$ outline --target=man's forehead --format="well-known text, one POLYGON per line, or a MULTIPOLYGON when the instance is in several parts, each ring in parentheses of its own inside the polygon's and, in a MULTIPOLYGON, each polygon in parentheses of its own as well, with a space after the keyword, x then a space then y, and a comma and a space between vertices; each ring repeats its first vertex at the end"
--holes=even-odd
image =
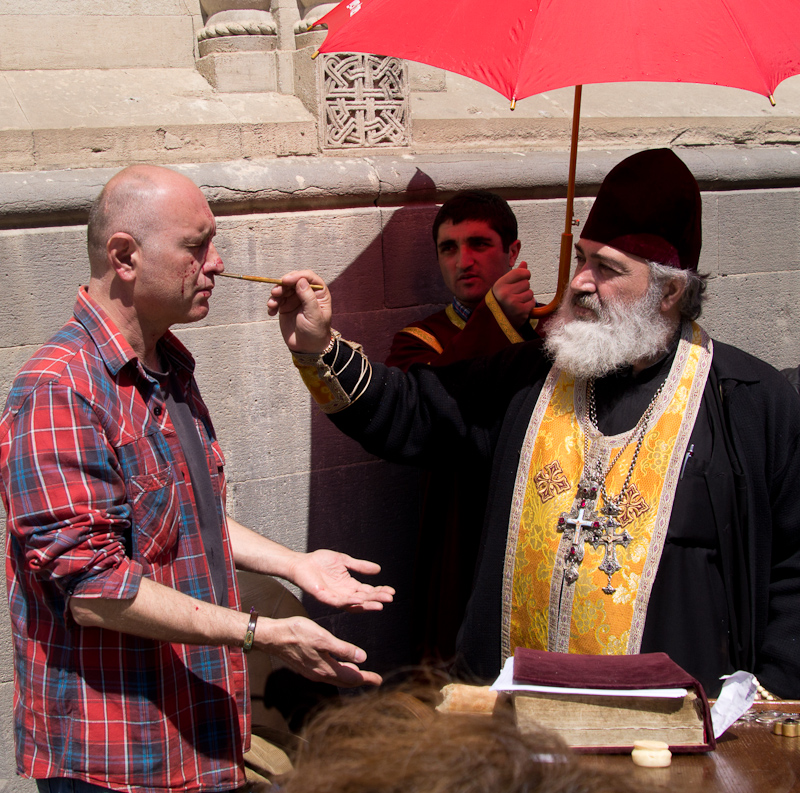
POLYGON ((457 224, 448 219, 439 226, 437 233, 437 242, 447 239, 465 238, 474 237, 499 238, 499 235, 492 228, 487 221, 478 219, 467 219, 457 224))
POLYGON ((175 182, 161 191, 157 200, 158 206, 164 220, 170 225, 184 225, 194 227, 215 227, 215 218, 204 195, 197 186, 190 182, 175 182))
POLYGON ((611 263, 622 264, 632 268, 641 267, 649 267, 648 261, 644 258, 626 252, 607 244, 591 240, 584 238, 580 238, 575 244, 575 249, 586 258, 594 259, 601 262, 607 262, 611 263))

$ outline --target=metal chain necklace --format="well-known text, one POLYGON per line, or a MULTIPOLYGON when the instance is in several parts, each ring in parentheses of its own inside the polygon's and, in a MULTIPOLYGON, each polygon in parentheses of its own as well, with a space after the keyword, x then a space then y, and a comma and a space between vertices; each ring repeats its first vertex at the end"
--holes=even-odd
MULTIPOLYGON (((589 432, 584 433, 584 468, 571 512, 559 515, 557 530, 566 536, 569 530, 572 534, 565 558, 564 580, 571 586, 578 578, 578 569, 583 559, 585 545, 589 544, 596 550, 602 543, 605 547, 603 560, 597 568, 608 576, 608 584, 601 590, 609 596, 616 591, 611 582, 612 575, 622 568, 616 557, 616 548, 619 544, 626 548, 633 538, 626 530, 616 533, 620 525, 616 518, 620 512, 620 506, 630 484, 635 466, 644 441, 648 425, 665 385, 666 379, 659 387, 639 420, 607 467, 603 469, 599 459, 589 465, 589 432), (606 479, 624 452, 635 439, 636 446, 622 487, 616 496, 610 496, 606 488, 606 479), (597 513, 597 499, 602 494, 603 508, 597 513)), ((589 423, 599 433, 593 378, 587 382, 586 393, 589 423)))
MULTIPOLYGON (((648 423, 666 383, 666 379, 659 387, 642 415, 628 437, 621 445, 619 450, 604 471, 598 459, 595 463, 591 472, 584 469, 584 475, 593 473, 596 480, 600 485, 600 489, 603 499, 604 508, 615 508, 617 515, 619 506, 630 483, 637 460, 645 437, 648 423), (627 475, 620 491, 615 497, 609 496, 606 487, 606 479, 627 447, 632 443, 636 438, 636 444, 627 475)), ((586 396, 588 407, 588 416, 591 426, 599 432, 596 410, 594 379, 587 382, 586 396)), ((588 458, 589 446, 588 433, 584 433, 584 465, 588 466, 588 458)))

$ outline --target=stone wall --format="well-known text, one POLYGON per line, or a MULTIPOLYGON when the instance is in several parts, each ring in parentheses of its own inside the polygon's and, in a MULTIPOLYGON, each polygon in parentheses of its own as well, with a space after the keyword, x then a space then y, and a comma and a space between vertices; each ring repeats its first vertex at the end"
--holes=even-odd
MULTIPOLYGON (((322 159, 290 159, 175 166, 202 186, 219 220, 218 247, 230 272, 273 275, 298 267, 313 267, 331 284, 337 328, 347 337, 362 341, 371 358, 382 359, 395 329, 434 310, 444 299, 428 230, 438 202, 465 186, 493 188, 510 199, 519 219, 522 256, 532 268, 535 289, 543 299, 553 292, 560 234, 563 229, 565 154, 555 153, 322 159)), ((265 286, 219 279, 208 319, 177 331, 198 359, 198 377, 227 459, 230 512, 236 519, 293 548, 335 547, 382 563, 381 581, 397 586, 397 601, 382 614, 356 616, 332 614, 312 606, 312 613, 342 636, 367 648, 370 667, 386 673, 406 661, 413 535, 417 511, 417 472, 375 460, 336 432, 310 402, 280 338, 276 320, 267 317, 265 286)), ((740 346, 781 368, 800 363, 800 152, 789 148, 679 150, 703 188, 704 244, 700 269, 711 276, 703 322, 715 338, 740 346)), ((88 204, 114 169, 0 174, 0 400, 23 361, 68 317, 78 286, 86 281, 85 216, 88 204)), ((3 612, 0 639, 0 790, 31 791, 31 785, 15 778, 10 714, 12 661, 7 618, 3 612)), ((601 178, 626 152, 586 152, 579 155, 577 217, 584 220, 601 178)))

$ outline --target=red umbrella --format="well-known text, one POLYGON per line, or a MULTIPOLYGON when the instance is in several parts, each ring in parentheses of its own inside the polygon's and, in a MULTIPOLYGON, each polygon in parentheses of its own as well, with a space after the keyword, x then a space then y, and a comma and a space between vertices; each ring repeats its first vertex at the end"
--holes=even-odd
POLYGON ((328 24, 329 32, 319 51, 376 53, 417 61, 468 76, 497 90, 514 104, 517 100, 549 90, 576 85, 565 232, 563 236, 557 295, 548 306, 534 310, 537 316, 554 310, 568 281, 572 244, 572 214, 581 86, 590 83, 643 81, 700 83, 737 87, 770 97, 780 81, 800 72, 800 0, 497 0, 493 4, 482 0, 344 0, 316 24, 328 24))

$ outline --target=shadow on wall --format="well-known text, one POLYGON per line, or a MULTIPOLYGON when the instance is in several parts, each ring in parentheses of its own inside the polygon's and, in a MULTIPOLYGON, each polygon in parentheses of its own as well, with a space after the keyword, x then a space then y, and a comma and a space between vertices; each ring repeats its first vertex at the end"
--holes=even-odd
MULTIPOLYGON (((410 621, 416 538, 420 507, 420 471, 377 460, 344 435, 312 404, 311 413, 312 438, 308 549, 328 547, 380 563, 382 571, 375 581, 396 587, 395 601, 378 613, 354 614, 333 611, 306 597, 304 604, 312 617, 340 637, 364 647, 369 657, 364 667, 385 674, 410 663, 412 655, 410 621)), ((334 308, 334 325, 346 338, 361 342, 372 361, 384 361, 395 332, 408 323, 438 309, 449 297, 440 280, 430 230, 437 208, 435 183, 419 169, 407 188, 413 203, 396 209, 382 209, 382 232, 330 285, 334 308), (383 278, 381 310, 364 310, 362 296, 374 292, 374 278, 383 278)))

